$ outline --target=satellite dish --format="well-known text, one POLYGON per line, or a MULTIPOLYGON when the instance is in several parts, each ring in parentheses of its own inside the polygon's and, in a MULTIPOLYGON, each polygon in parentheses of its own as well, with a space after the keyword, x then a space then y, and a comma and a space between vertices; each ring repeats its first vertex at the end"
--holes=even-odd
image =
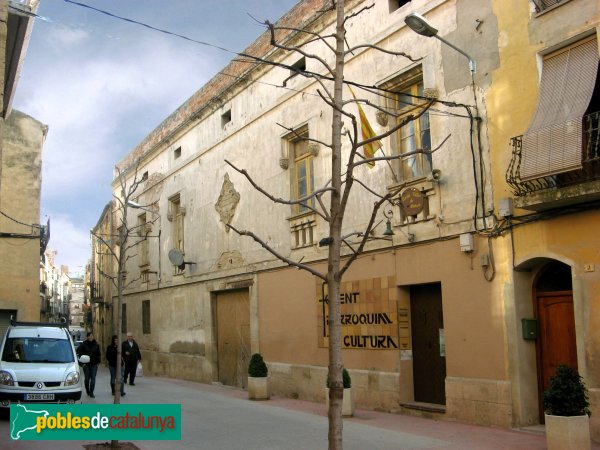
POLYGON ((168 256, 169 259, 172 264, 176 266, 182 271, 185 267, 185 263, 183 253, 179 250, 174 248, 169 251, 168 256))

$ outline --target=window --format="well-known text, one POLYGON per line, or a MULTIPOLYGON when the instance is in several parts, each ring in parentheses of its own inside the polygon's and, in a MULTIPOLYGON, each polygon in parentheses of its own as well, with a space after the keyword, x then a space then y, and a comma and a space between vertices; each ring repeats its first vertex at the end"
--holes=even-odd
POLYGON ((142 284, 143 283, 148 283, 149 281, 150 271, 146 269, 144 270, 142 270, 140 274, 142 284))
POLYGON ((562 3, 566 3, 567 0, 533 0, 533 4, 534 3, 536 8, 536 12, 541 12, 556 6, 557 5, 562 3))
POLYGON ((306 62, 305 57, 303 57, 297 61, 293 64, 291 66, 290 72, 290 76, 292 76, 297 75, 299 71, 306 71, 306 62))
POLYGON ((145 171, 142 175, 141 181, 147 181, 148 179, 148 171, 145 171))
POLYGON ((177 159, 181 157, 181 147, 179 147, 174 150, 174 159, 177 159))
MULTIPOLYGON (((424 89, 420 68, 405 75, 398 81, 385 86, 397 92, 388 101, 387 107, 399 116, 395 119, 398 123, 410 114, 420 113, 419 108, 424 102, 422 98, 424 89)), ((410 122, 404 126, 392 136, 392 146, 396 154, 404 154, 413 152, 418 149, 431 150, 429 114, 426 112, 417 119, 410 122)), ((404 181, 427 176, 432 170, 431 154, 418 153, 404 158, 394 163, 394 170, 404 181)))
POLYGON ((395 11, 405 5, 411 2, 409 1, 411 0, 388 0, 389 10, 390 13, 395 11))
POLYGON ((151 230, 151 225, 147 223, 146 219, 146 215, 145 213, 138 216, 137 233, 140 239, 138 244, 139 254, 139 266, 145 266, 149 265, 149 241, 147 236, 151 230))
POLYGON ((150 300, 144 300, 142 303, 142 328, 143 334, 150 334, 151 332, 151 319, 150 300))
POLYGON ((221 115, 221 126, 224 128, 227 124, 231 122, 232 118, 231 114, 231 110, 230 109, 221 115))
MULTIPOLYGON (((184 253, 184 223, 185 209, 181 204, 181 196, 178 194, 169 199, 169 208, 168 219, 172 222, 171 229, 171 248, 176 249, 184 253)), ((175 274, 179 274, 184 271, 175 266, 175 274)))
POLYGON ((122 333, 127 333, 127 313, 126 304, 122 304, 122 314, 121 318, 122 324, 122 333))
POLYGON ((584 144, 583 138, 592 136, 584 128, 597 111, 589 111, 590 106, 594 110, 594 92, 597 83, 598 61, 598 49, 596 37, 575 43, 544 58, 538 102, 535 114, 529 127, 522 137, 520 172, 520 178, 525 181, 580 170, 588 160, 594 159, 594 155, 586 155, 588 146, 584 144))
MULTIPOLYGON (((304 128, 288 136, 288 140, 290 159, 293 163, 291 173, 291 189, 292 187, 291 197, 297 200, 308 196, 314 192, 314 184, 313 163, 314 157, 309 147, 308 134, 308 127, 304 128)), ((292 214, 297 215, 310 211, 307 206, 314 206, 314 197, 306 201, 306 205, 300 204, 293 205, 292 214)))

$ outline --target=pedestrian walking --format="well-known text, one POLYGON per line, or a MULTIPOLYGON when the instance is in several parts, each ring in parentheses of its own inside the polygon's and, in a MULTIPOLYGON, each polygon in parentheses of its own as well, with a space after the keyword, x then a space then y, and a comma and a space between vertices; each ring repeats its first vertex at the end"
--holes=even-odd
POLYGON ((133 334, 129 331, 127 334, 127 339, 122 344, 122 355, 125 365, 124 379, 126 382, 129 378, 129 385, 134 386, 134 383, 138 362, 142 360, 141 352, 137 343, 133 338, 133 334))
POLYGON ((87 355, 91 358, 89 364, 83 364, 84 378, 84 382, 87 395, 95 399, 94 393, 97 370, 101 359, 101 353, 100 348, 94 337, 93 332, 88 332, 86 340, 82 342, 77 351, 78 356, 87 355))
MULTIPOLYGON (((110 375, 110 383, 112 395, 115 395, 116 375, 117 367, 118 345, 118 337, 113 334, 111 344, 108 345, 105 356, 108 363, 110 375)), ((124 371, 124 363, 121 366, 121 396, 125 396, 124 387, 125 382, 123 377, 124 371)))

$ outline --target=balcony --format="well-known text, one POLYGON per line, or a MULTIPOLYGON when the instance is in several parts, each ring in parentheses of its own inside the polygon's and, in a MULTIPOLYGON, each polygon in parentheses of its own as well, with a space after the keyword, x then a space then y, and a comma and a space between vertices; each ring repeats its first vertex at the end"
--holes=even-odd
POLYGON ((102 285, 100 282, 92 282, 94 283, 90 283, 90 294, 91 302, 93 303, 104 302, 104 295, 102 285))
MULTIPOLYGON (((506 180, 516 197, 514 205, 520 208, 538 211, 548 209, 576 204, 600 199, 600 160, 599 131, 600 111, 584 116, 583 123, 583 134, 582 165, 581 169, 532 179, 522 180, 521 175, 522 136, 512 137, 511 142, 513 148, 512 157, 506 175, 506 180)), ((557 153, 562 149, 556 148, 557 153)))

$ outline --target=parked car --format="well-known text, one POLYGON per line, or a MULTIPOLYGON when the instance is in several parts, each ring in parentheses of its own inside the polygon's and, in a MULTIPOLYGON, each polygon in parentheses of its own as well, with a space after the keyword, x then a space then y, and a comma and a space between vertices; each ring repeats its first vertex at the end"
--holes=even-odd
MULTIPOLYGON (((0 408, 9 408, 11 403, 73 403, 81 399, 82 391, 82 379, 75 349, 67 328, 62 324, 11 321, 0 348, 0 408)), ((83 360, 90 357, 82 356, 83 360)))

